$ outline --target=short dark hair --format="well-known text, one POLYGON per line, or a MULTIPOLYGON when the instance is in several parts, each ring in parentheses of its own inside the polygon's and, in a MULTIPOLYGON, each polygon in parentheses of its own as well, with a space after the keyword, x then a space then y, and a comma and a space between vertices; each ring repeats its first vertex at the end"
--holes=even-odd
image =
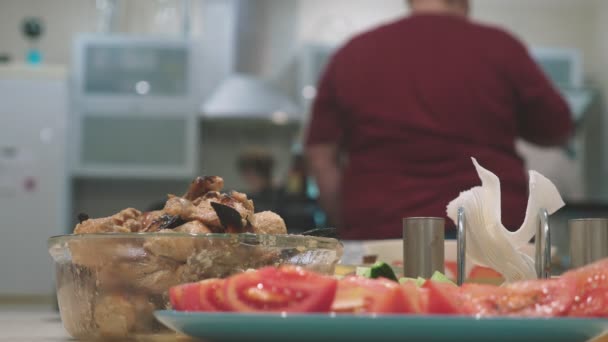
POLYGON ((271 180, 274 167, 274 159, 271 153, 264 149, 258 148, 250 148, 241 153, 237 161, 237 167, 240 172, 251 171, 260 176, 266 179, 271 180))

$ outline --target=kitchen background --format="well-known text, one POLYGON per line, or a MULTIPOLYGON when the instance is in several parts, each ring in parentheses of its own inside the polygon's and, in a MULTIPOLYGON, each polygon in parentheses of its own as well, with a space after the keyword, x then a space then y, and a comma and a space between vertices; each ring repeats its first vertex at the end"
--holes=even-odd
MULTIPOLYGON (((15 300, 51 301, 53 291, 52 268, 46 249, 46 237, 71 231, 78 213, 85 212, 93 217, 105 216, 129 206, 144 210, 163 200, 166 193, 181 193, 194 175, 202 174, 223 175, 228 188, 247 191, 248 186, 235 165, 242 150, 253 145, 267 149, 275 159, 274 181, 293 193, 293 203, 285 209, 285 215, 292 218, 292 232, 323 224, 323 214, 315 204, 315 186, 300 166, 300 141, 318 75, 332 50, 354 34, 408 13, 403 0, 51 0, 0 0, 0 226, 5 233, 0 241, 0 302, 15 300), (43 25, 39 37, 37 24, 43 25)), ((553 218, 557 245, 564 245, 565 218, 575 215, 608 215, 608 149, 604 149, 608 122, 604 99, 608 94, 608 2, 601 0, 478 0, 473 3, 473 18, 504 27, 524 40, 567 98, 578 120, 577 134, 568 146, 558 149, 543 149, 519 143, 529 167, 539 171, 557 183, 570 208, 553 218)))

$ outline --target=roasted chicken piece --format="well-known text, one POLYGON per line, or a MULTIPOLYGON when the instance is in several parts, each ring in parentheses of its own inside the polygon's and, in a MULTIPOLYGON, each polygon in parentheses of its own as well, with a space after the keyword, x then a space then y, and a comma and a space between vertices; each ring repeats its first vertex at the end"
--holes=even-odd
POLYGON ((159 232, 162 233, 167 233, 166 237, 160 236, 148 239, 144 244, 144 248, 152 254, 158 256, 166 257, 176 261, 185 263, 189 256, 193 254, 197 249, 198 240, 190 237, 174 236, 170 235, 173 233, 202 234, 211 233, 211 230, 202 223, 198 221, 190 221, 174 229, 164 229, 159 232))
POLYGON ((245 254, 245 251, 250 249, 238 249, 235 245, 228 241, 208 241, 206 245, 201 250, 189 257, 187 262, 181 275, 181 282, 190 282, 210 278, 222 278, 232 274, 244 271, 250 267, 246 264, 250 261, 250 256, 245 254))
POLYGON ((200 221, 190 221, 172 230, 172 231, 181 233, 194 234, 207 234, 212 233, 212 231, 200 221))
POLYGON ((143 332, 150 331, 156 327, 158 323, 154 316, 154 312, 157 306, 152 300, 154 300, 156 296, 140 295, 133 295, 132 293, 129 299, 134 306, 136 314, 135 331, 138 332, 143 332))
POLYGON ((157 232, 166 229, 172 229, 180 226, 188 222, 183 219, 177 215, 168 215, 162 211, 153 212, 144 214, 145 215, 150 215, 152 218, 146 218, 144 226, 143 224, 142 232, 157 232))
POLYGON ((158 210, 154 211, 151 211, 142 213, 140 219, 142 226, 142 230, 146 230, 147 227, 151 226, 153 222, 158 220, 159 218, 165 214, 162 210, 158 210))
POLYGON ((252 200, 248 199, 246 194, 235 191, 232 191, 230 195, 233 198, 237 201, 241 203, 244 209, 245 209, 249 212, 254 212, 254 205, 252 200))
POLYGON ((209 191, 202 196, 192 201, 182 197, 170 196, 163 210, 167 214, 173 216, 177 216, 186 221, 196 220, 201 222, 214 232, 223 232, 228 228, 223 226, 217 211, 211 204, 213 202, 218 203, 236 210, 241 219, 240 227, 241 231, 233 231, 238 232, 247 231, 242 229, 244 227, 250 227, 249 222, 253 216, 253 202, 247 198, 245 194, 233 192, 229 195, 220 193, 213 191, 209 191))
POLYGON ((153 294, 161 294, 170 287, 179 283, 179 268, 182 264, 170 258, 154 255, 149 255, 143 258, 124 260, 110 264, 104 265, 96 274, 97 283, 98 287, 104 290, 118 290, 128 288, 153 294))
POLYGON ((108 233, 122 233, 137 232, 142 228, 142 224, 140 220, 141 212, 133 208, 127 208, 114 215, 108 217, 93 219, 88 219, 84 220, 77 225, 74 230, 74 234, 108 233))
POLYGON ((220 201, 220 203, 228 206, 233 208, 240 214, 242 222, 242 226, 245 227, 250 226, 250 222, 253 220, 254 210, 253 202, 247 198, 246 194, 234 191, 233 191, 228 195, 223 195, 220 201))
POLYGON ((254 204, 245 194, 234 191, 229 194, 223 194, 219 192, 223 187, 224 183, 223 178, 216 176, 208 176, 206 177, 198 177, 191 183, 187 192, 181 197, 170 195, 162 210, 142 213, 132 208, 126 209, 113 216, 95 219, 83 218, 73 231, 77 234, 118 232, 116 233, 141 232, 156 232, 166 229, 172 229, 191 221, 199 221, 212 232, 221 233, 239 233, 252 231, 252 223, 254 212, 254 204), (219 210, 210 204, 216 202, 233 209, 240 217, 240 224, 228 224, 225 222, 234 222, 234 212, 230 210, 219 210))
POLYGON ((221 278, 250 269, 256 269, 265 266, 275 265, 280 259, 280 251, 274 250, 267 247, 256 245, 249 245, 238 242, 227 240, 217 240, 213 241, 209 240, 195 253, 189 257, 186 264, 180 268, 181 274, 181 283, 194 282, 202 279, 215 278, 221 278))
POLYGON ((181 197, 170 196, 163 210, 166 214, 179 217, 185 221, 190 221, 195 220, 200 222, 215 232, 221 232, 221 225, 217 214, 210 204, 208 200, 199 200, 197 206, 191 201, 181 197))
POLYGON ((216 191, 210 191, 199 197, 192 201, 192 202, 195 206, 199 206, 201 203, 206 202, 219 202, 221 199, 222 195, 220 192, 216 191))
POLYGON ((221 194, 214 192, 210 192, 193 202, 196 206, 205 210, 211 207, 214 211, 219 221, 222 232, 229 233, 236 233, 251 232, 251 226, 250 222, 253 216, 254 211, 253 202, 247 199, 247 195, 234 191, 229 194, 221 194))
POLYGON ((260 212, 253 215, 253 232, 257 234, 287 234, 287 230, 286 225, 283 219, 277 214, 271 211, 263 211, 265 212, 260 212))
POLYGON ((141 247, 141 242, 132 239, 112 238, 105 239, 90 239, 74 240, 68 241, 68 246, 73 264, 89 267, 92 269, 98 269, 106 264, 116 262, 116 261, 137 259, 145 257, 146 253, 141 247))
POLYGON ((97 298, 94 304, 94 321, 97 326, 99 332, 102 336, 116 338, 128 336, 134 329, 136 320, 136 313, 135 306, 129 301, 125 295, 116 294, 112 295, 108 295, 97 298))
POLYGON ((188 200, 194 200, 202 196, 211 191, 217 192, 221 191, 224 185, 224 181, 221 177, 217 176, 207 176, 203 177, 198 177, 190 184, 189 188, 186 193, 182 197, 188 200))
POLYGON ((161 209, 156 211, 152 211, 143 213, 140 219, 142 227, 141 232, 155 232, 160 230, 164 228, 163 225, 164 220, 162 218, 165 214, 161 209))
POLYGON ((94 304, 94 321, 98 328, 98 330, 102 336, 112 338, 126 338, 129 334, 139 331, 150 331, 155 323, 153 314, 155 307, 148 299, 146 295, 109 294, 98 297, 94 304))

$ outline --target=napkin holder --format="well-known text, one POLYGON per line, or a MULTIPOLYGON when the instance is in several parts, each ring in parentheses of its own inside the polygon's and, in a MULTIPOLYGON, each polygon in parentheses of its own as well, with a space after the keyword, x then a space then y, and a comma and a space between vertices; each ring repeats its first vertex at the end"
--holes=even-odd
MULTIPOLYGON (((537 231, 535 237, 535 260, 536 272, 539 279, 551 278, 551 240, 548 210, 544 209, 539 210, 537 231)), ((467 228, 465 211, 463 207, 459 207, 457 215, 457 283, 459 286, 463 284, 466 278, 466 234, 467 228)))

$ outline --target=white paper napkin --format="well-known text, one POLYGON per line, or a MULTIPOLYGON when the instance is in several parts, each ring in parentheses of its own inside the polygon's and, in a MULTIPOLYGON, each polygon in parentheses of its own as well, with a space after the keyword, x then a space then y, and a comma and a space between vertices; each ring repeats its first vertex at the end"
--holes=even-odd
POLYGON ((518 249, 527 244, 535 234, 539 221, 539 210, 544 207, 550 215, 562 207, 564 203, 557 189, 553 183, 538 172, 529 171, 529 196, 525 218, 521 227, 516 231, 510 232, 502 225, 501 218, 500 181, 496 175, 479 165, 475 158, 471 158, 483 185, 463 192, 447 206, 447 214, 456 224, 458 208, 464 207, 467 227, 466 255, 476 263, 490 267, 501 273, 507 282, 537 278, 533 259, 518 249))

